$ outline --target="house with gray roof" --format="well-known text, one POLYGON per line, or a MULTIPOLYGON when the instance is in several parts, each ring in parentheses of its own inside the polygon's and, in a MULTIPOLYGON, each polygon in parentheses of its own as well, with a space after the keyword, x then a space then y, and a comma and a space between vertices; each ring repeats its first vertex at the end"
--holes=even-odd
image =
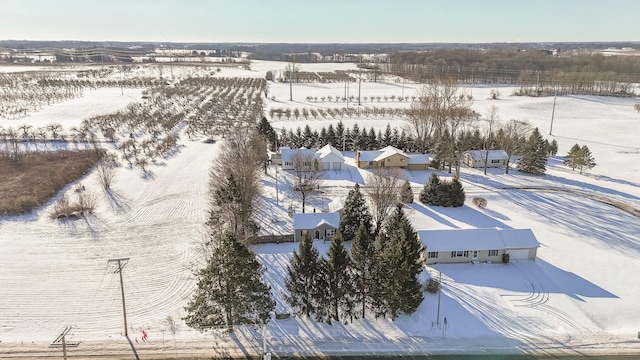
POLYGON ((293 218, 294 226, 294 241, 297 242, 301 241, 305 233, 307 233, 314 239, 331 240, 338 228, 340 223, 340 214, 337 212, 321 213, 317 213, 296 213, 293 218))
POLYGON ((535 260, 540 245, 531 229, 516 229, 483 228, 479 229, 457 229, 435 230, 418 230, 418 235, 425 249, 425 258, 426 264, 445 263, 464 263, 473 261, 486 262, 502 262, 502 254, 509 254, 511 260, 535 260))

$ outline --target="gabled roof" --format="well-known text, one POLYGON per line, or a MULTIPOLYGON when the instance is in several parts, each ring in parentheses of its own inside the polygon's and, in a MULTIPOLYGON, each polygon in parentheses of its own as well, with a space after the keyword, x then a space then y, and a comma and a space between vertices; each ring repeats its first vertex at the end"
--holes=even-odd
POLYGON ((482 229, 457 229, 435 230, 422 230, 418 231, 418 235, 428 252, 479 250, 521 249, 536 248, 540 245, 531 229, 512 229, 484 228, 482 229))
POLYGON ((316 152, 317 155, 319 159, 322 159, 331 154, 333 154, 343 161, 344 161, 344 158, 341 152, 334 147, 329 144, 327 144, 316 152))
POLYGON ((362 161, 379 161, 387 158, 395 154, 399 154, 407 158, 410 157, 401 150, 396 148, 392 146, 388 146, 379 150, 365 151, 360 151, 359 160, 362 161))
POLYGON ((336 212, 332 212, 328 213, 295 213, 293 218, 294 222, 294 229, 297 230, 314 229, 322 225, 326 224, 333 228, 338 229, 340 222, 340 214, 336 212))
POLYGON ((434 155, 430 154, 411 153, 407 155, 409 156, 408 164, 430 164, 434 157, 434 155))
MULTIPOLYGON (((508 156, 504 150, 488 150, 487 160, 503 160, 501 159, 507 160, 508 156)), ((485 155, 487 154, 486 150, 470 150, 466 151, 471 157, 474 161, 481 161, 485 159, 485 155)))
POLYGON ((314 159, 317 158, 316 151, 313 149, 300 148, 302 149, 281 149, 281 152, 282 156, 281 156, 283 163, 285 162, 289 162, 293 161, 294 157, 296 154, 300 154, 300 156, 306 157, 310 157, 314 159))

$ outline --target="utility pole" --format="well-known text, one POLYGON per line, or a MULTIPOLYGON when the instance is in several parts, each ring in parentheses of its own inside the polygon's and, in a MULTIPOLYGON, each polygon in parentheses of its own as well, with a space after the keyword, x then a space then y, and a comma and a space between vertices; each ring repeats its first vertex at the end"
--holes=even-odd
POLYGON ((123 310, 124 324, 124 334, 128 341, 131 347, 136 359, 139 360, 139 358, 136 350, 128 335, 128 330, 126 314, 126 308, 124 290, 123 284, 122 271, 124 267, 128 263, 129 258, 116 258, 114 259, 109 259, 107 263, 117 263, 117 268, 115 272, 119 273, 121 293, 123 310))
POLYGON ((66 341, 66 337, 73 327, 71 326, 66 326, 65 328, 58 336, 50 345, 50 347, 62 347, 64 360, 67 360, 67 347, 78 347, 80 343, 67 343, 66 341))
POLYGON ((440 309, 441 298, 442 286, 441 276, 441 272, 439 272, 439 281, 440 289, 438 292, 438 296, 437 315, 437 323, 435 324, 439 325, 440 309))
POLYGON ((557 85, 554 94, 554 99, 552 113, 550 128, 549 136, 550 135, 552 135, 553 122, 554 118, 556 102, 557 94, 557 85))
POLYGON ((360 66, 358 77, 359 75, 358 82, 358 104, 360 107, 361 103, 361 68, 360 66))

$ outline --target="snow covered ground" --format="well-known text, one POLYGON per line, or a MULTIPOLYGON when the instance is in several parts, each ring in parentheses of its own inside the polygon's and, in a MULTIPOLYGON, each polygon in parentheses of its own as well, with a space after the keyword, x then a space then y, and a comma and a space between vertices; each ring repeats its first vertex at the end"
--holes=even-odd
MULTIPOLYGON (((593 195, 640 209, 640 116, 632 107, 639 99, 619 99, 587 96, 558 97, 551 137, 559 142, 559 156, 549 159, 547 174, 541 177, 492 169, 486 177, 481 170, 461 169, 467 197, 482 196, 488 200, 487 209, 478 209, 469 202, 462 208, 446 209, 414 203, 406 209, 416 229, 472 228, 477 227, 531 228, 541 244, 536 261, 514 261, 509 264, 478 264, 436 265, 426 270, 431 274, 442 273, 443 285, 439 319, 437 312, 438 296, 428 294, 415 315, 402 316, 393 322, 383 319, 357 319, 347 324, 321 324, 299 317, 269 322, 266 333, 269 350, 277 354, 430 353, 640 353, 640 316, 638 275, 640 271, 640 222, 637 217, 601 201, 593 195), (562 157, 575 142, 590 147, 598 165, 588 174, 581 175, 562 166, 562 157), (506 189, 516 187, 538 188, 533 190, 506 189)), ((128 354, 131 349, 122 335, 122 306, 116 265, 108 259, 130 258, 123 272, 129 334, 142 357, 259 354, 263 340, 261 330, 239 329, 234 336, 214 331, 202 334, 187 327, 180 319, 196 282, 191 273, 198 265, 208 207, 207 184, 209 167, 220 145, 187 140, 183 136, 178 153, 149 168, 152 175, 144 179, 138 170, 119 169, 110 194, 102 192, 92 172, 80 181, 99 197, 95 214, 83 220, 60 223, 48 217, 53 201, 31 214, 19 217, 0 217, 0 356, 46 357, 56 355, 60 350, 47 347, 67 324, 73 326, 71 341, 81 341, 80 347, 70 350, 72 356, 102 356, 128 354), (167 316, 178 324, 175 336, 169 329, 167 316), (143 328, 150 335, 147 343, 140 340, 143 328)), ((105 89, 85 92, 84 97, 53 105, 19 120, 0 120, 0 127, 14 126, 19 121, 33 122, 35 128, 46 122, 77 123, 84 117, 115 110, 141 97, 138 90, 105 89)), ((502 121, 514 118, 531 121, 544 135, 549 132, 553 98, 509 97, 512 88, 500 88, 501 100, 488 100, 490 87, 469 89, 475 98, 474 109, 483 114, 494 104, 502 121)), ((291 205, 300 208, 299 200, 287 185, 289 175, 279 170, 278 205, 275 194, 275 168, 264 177, 265 195, 258 214, 263 233, 282 234, 293 228, 286 209, 291 205)), ((254 249, 265 266, 279 312, 290 311, 282 296, 286 265, 297 244, 258 245, 254 249)), ((345 84, 294 84, 294 101, 288 101, 289 84, 271 83, 266 107, 322 106, 306 102, 306 96, 339 95, 345 84)), ((345 195, 355 182, 365 182, 367 172, 354 167, 353 153, 346 153, 348 167, 342 172, 329 174, 321 195, 311 199, 310 206, 320 210, 335 196, 345 195)), ((363 82, 361 91, 369 95, 411 95, 419 86, 391 81, 375 84, 363 82)), ((250 70, 222 68, 219 76, 264 76, 264 71, 284 69, 285 63, 255 62, 250 70)), ((349 128, 353 122, 369 127, 402 126, 402 119, 343 121, 349 128)), ((274 127, 323 126, 338 120, 284 121, 274 121, 274 127)), ((432 171, 415 171, 407 174, 417 195, 432 171)), ((311 71, 330 71, 332 64, 325 64, 311 71)), ((322 252, 329 245, 319 242, 315 244, 322 252)))

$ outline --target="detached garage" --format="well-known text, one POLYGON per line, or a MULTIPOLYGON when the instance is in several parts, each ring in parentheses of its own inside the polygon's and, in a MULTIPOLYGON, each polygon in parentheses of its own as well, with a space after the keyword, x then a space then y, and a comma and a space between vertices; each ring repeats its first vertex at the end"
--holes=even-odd
POLYGON ((502 254, 509 254, 511 260, 535 260, 537 253, 537 249, 540 245, 531 229, 508 229, 491 228, 487 229, 464 229, 426 230, 418 231, 418 235, 425 249, 425 256, 426 264, 445 263, 464 263, 472 261, 487 262, 502 262, 502 254))

